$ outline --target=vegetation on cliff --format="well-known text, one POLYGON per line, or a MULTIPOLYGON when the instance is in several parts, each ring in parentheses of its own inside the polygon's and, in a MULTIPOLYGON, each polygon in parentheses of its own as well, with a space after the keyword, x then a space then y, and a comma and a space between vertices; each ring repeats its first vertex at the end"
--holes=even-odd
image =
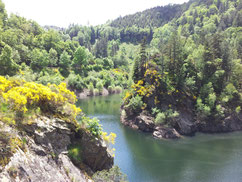
POLYGON ((241 23, 238 18, 241 14, 241 10, 242 6, 241 1, 212 1, 192 1, 188 3, 189 7, 179 18, 175 18, 170 22, 159 28, 155 32, 148 51, 144 42, 141 46, 139 57, 134 63, 133 70, 133 76, 134 84, 124 97, 124 108, 127 113, 123 113, 127 117, 139 115, 142 111, 146 111, 155 118, 155 123, 177 128, 179 128, 176 121, 180 114, 188 113, 193 117, 192 122, 201 123, 222 123, 228 117, 238 118, 241 113, 242 100, 241 87, 242 70, 241 57, 241 39, 242 41, 241 23), (152 55, 149 50, 153 50, 152 55))

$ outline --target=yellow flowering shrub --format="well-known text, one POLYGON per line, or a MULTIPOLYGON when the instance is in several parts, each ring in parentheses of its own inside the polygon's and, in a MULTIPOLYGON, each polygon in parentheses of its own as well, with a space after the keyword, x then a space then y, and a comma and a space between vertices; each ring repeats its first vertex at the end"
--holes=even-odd
POLYGON ((26 82, 22 80, 18 81, 14 80, 8 80, 0 75, 0 100, 8 105, 8 109, 14 112, 20 116, 29 111, 39 108, 42 112, 46 112, 67 118, 71 120, 75 121, 76 115, 82 111, 78 108, 73 104, 76 102, 76 98, 75 94, 67 89, 65 83, 61 83, 60 85, 50 84, 46 86, 32 82, 26 82))
POLYGON ((111 132, 108 136, 107 133, 108 132, 102 132, 102 136, 103 140, 108 148, 108 150, 113 156, 114 157, 115 156, 114 151, 115 153, 115 149, 110 147, 110 144, 113 144, 114 146, 115 142, 116 134, 111 132))

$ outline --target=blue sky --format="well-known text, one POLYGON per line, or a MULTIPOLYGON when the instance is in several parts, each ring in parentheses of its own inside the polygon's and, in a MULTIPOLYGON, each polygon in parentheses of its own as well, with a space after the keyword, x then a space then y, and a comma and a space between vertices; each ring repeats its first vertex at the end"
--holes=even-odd
POLYGON ((109 20, 112 20, 118 17, 130 14, 150 8, 157 6, 160 6, 168 4, 175 4, 186 2, 189 0, 1 0, 3 1, 8 12, 8 14, 13 13, 17 14, 26 18, 31 19, 37 21, 41 25, 53 25, 63 27, 67 27, 71 23, 86 25, 88 24, 93 25, 103 24, 109 20))

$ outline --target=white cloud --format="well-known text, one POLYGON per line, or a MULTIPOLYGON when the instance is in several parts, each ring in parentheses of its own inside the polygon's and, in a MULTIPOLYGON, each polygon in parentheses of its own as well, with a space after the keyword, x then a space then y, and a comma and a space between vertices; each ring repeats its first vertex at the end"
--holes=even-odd
POLYGON ((164 5, 171 3, 182 3, 189 0, 20 0, 3 0, 7 9, 8 13, 16 13, 29 19, 33 19, 42 25, 54 25, 62 27, 67 27, 71 23, 76 23, 80 24, 85 25, 89 22, 90 24, 95 25, 104 23, 108 20, 117 18, 121 15, 122 16, 144 10, 152 7, 164 5))

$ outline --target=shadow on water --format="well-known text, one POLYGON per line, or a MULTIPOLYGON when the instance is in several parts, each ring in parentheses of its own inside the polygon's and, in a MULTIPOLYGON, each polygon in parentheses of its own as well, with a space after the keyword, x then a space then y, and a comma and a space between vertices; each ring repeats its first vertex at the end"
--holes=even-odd
POLYGON ((110 132, 115 132, 117 136, 115 147, 116 148, 115 163, 128 175, 128 179, 133 182, 195 182, 242 182, 242 133, 236 133, 213 135, 198 134, 194 137, 185 137, 180 140, 157 140, 151 137, 151 135, 135 131, 122 125, 119 120, 120 116, 120 99, 119 95, 111 95, 113 96, 88 98, 89 99, 81 100, 76 104, 80 106, 87 115, 91 117, 97 117, 101 122, 105 131, 110 132))

